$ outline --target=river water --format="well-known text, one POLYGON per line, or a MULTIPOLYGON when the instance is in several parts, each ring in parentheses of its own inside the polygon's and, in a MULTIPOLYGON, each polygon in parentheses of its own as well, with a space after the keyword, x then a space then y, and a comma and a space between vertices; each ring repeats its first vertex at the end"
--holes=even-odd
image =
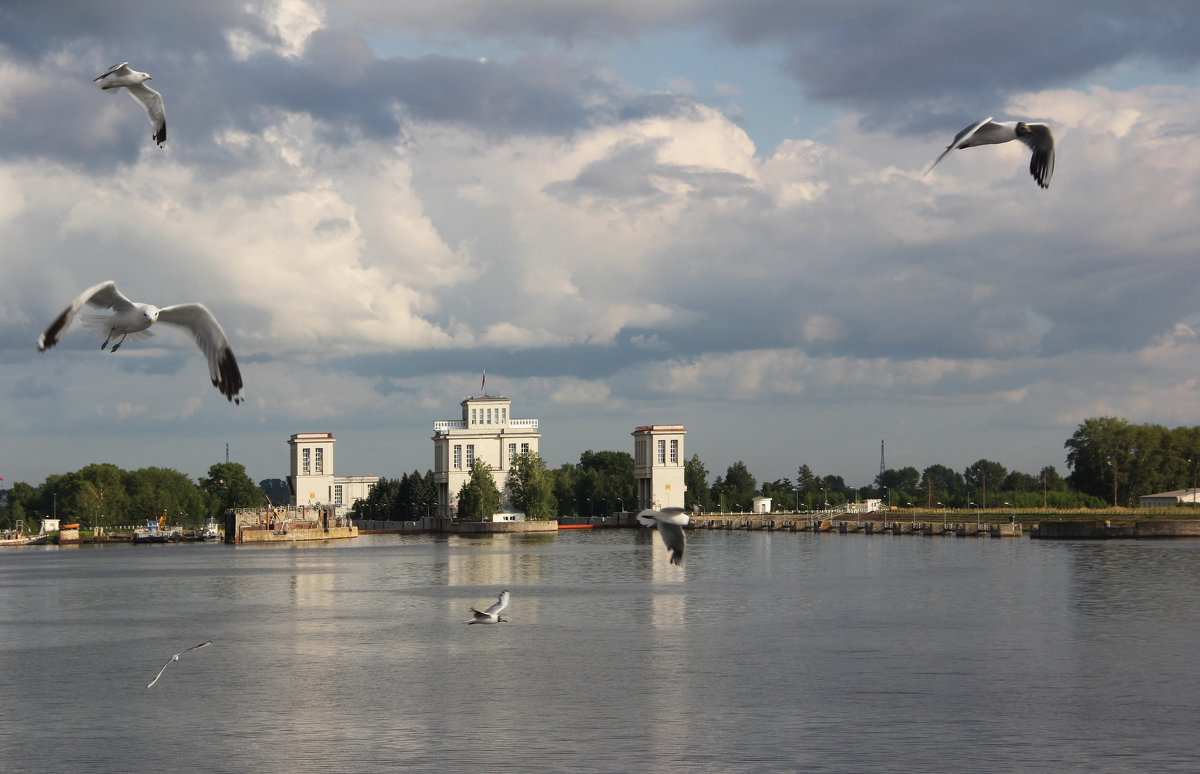
POLYGON ((0 772, 915 772, 1196 772, 1200 761, 1200 541, 1085 541, 691 531, 685 568, 671 567, 661 542, 647 531, 605 530, 522 536, 373 535, 332 543, 283 546, 170 545, 0 549, 0 772), (469 605, 489 605, 503 588, 512 592, 505 625, 466 626, 469 605), (184 654, 151 690, 145 686, 171 654, 207 639, 214 645, 184 654))

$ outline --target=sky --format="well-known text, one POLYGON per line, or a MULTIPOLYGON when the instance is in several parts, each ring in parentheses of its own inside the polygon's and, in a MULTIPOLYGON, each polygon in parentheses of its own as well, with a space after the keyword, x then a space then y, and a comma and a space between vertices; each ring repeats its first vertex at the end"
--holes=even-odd
POLYGON ((630 450, 637 425, 683 423, 686 456, 699 455, 713 477, 740 459, 760 481, 795 477, 799 465, 865 486, 878 474, 882 440, 888 467, 967 466, 982 458, 1031 474, 1050 464, 1066 474, 1064 443, 1088 416, 1191 427, 1200 415, 1200 260, 1200 5, 1189 0, 1010 2, 770 0, 381 0, 166 3, 69 1, 0 4, 0 478, 31 483, 93 463, 170 467, 197 478, 227 454, 257 480, 287 475, 287 437, 296 432, 334 432, 336 474, 399 475, 433 467, 432 422, 459 417, 459 401, 481 389, 512 398, 512 417, 539 419, 542 456, 555 468, 589 450, 630 450), (77 321, 53 350, 36 352, 37 336, 82 289, 111 278, 135 302, 204 302, 222 323, 244 374, 246 403, 231 405, 209 383, 204 359, 183 331, 156 326, 154 338, 102 353, 77 321), (985 117, 1048 123, 1057 139, 1057 169, 1048 191, 1036 187, 1021 143, 955 151, 927 176, 925 169, 963 127, 985 117), (124 61, 150 74, 167 107, 168 142, 157 148, 140 105, 91 82, 111 64, 124 61))

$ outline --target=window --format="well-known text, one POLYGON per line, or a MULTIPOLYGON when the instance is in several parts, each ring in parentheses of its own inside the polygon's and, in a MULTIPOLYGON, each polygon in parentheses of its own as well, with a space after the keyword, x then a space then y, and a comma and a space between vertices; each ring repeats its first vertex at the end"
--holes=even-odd
POLYGON ((500 422, 502 424, 506 424, 507 420, 507 408, 500 408, 501 415, 500 422))
POLYGON ((469 469, 473 465, 474 459, 474 445, 469 443, 466 447, 466 465, 469 469))
POLYGON ((471 425, 477 424, 476 423, 476 409, 472 407, 471 412, 471 425))
POLYGON ((323 449, 318 447, 315 451, 315 470, 316 474, 323 474, 323 449))
POLYGON ((511 442, 508 446, 508 454, 511 466, 512 461, 516 456, 516 444, 511 442))
POLYGON ((302 449, 302 473, 305 475, 309 475, 311 471, 311 449, 306 447, 302 449))
POLYGON ((665 439, 659 439, 657 442, 657 461, 661 464, 665 463, 666 459, 666 444, 665 439))
POLYGON ((528 443, 521 443, 521 454, 525 455, 529 454, 530 450, 528 443))
POLYGON ((462 444, 454 444, 454 462, 453 467, 456 469, 462 469, 462 444))
POLYGON ((679 444, 678 440, 670 440, 670 462, 673 464, 678 464, 679 460, 679 444))
POLYGON ((486 411, 486 424, 492 424, 492 409, 488 408, 486 411))
POLYGON ((339 505, 343 503, 343 485, 334 485, 334 504, 339 505))

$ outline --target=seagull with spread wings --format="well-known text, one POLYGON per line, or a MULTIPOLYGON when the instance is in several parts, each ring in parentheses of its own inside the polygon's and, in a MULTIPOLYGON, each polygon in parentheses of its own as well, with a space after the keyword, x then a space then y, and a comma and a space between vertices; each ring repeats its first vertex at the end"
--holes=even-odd
POLYGON ((506 589, 499 594, 498 601, 483 611, 478 610, 472 607, 470 609, 474 615, 472 620, 464 622, 468 624, 493 624, 508 621, 499 615, 508 606, 510 594, 506 589))
POLYGON ((665 545, 670 552, 670 564, 682 566, 686 544, 686 539, 683 529, 689 522, 690 518, 687 510, 679 507, 668 507, 660 510, 646 509, 637 514, 638 521, 644 526, 656 528, 665 545))
POLYGON ((76 297, 58 316, 38 339, 38 351, 44 351, 54 346, 84 305, 113 310, 113 315, 83 315, 84 324, 104 349, 116 337, 110 352, 115 352, 127 338, 144 339, 153 335, 149 328, 158 321, 183 328, 189 332, 207 359, 212 383, 229 401, 240 404, 243 399, 243 383, 239 368, 223 329, 209 310, 200 303, 179 304, 161 308, 148 304, 132 302, 120 292, 112 280, 88 288, 76 297))
POLYGON ((1055 157, 1054 138, 1048 125, 1020 121, 1006 122, 995 122, 989 117, 967 127, 958 133, 954 139, 925 172, 926 176, 951 150, 990 144, 999 144, 1018 139, 1032 150, 1030 172, 1040 187, 1047 188, 1054 171, 1055 157))
POLYGON ((153 78, 146 73, 132 70, 126 61, 109 68, 106 72, 95 78, 93 82, 99 82, 102 90, 125 88, 128 94, 144 107, 152 127, 152 139, 160 146, 166 141, 166 132, 165 111, 161 94, 144 83, 153 78))
POLYGON ((151 688, 159 679, 171 663, 179 660, 180 656, 184 653, 211 645, 213 641, 207 641, 186 649, 173 655, 163 666, 156 675, 154 679, 146 687, 151 688))

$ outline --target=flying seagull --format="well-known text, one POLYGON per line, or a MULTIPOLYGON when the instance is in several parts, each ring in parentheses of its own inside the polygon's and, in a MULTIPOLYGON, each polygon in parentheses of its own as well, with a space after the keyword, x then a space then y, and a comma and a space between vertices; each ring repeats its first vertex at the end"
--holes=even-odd
POLYGON ((114 311, 112 315, 83 315, 84 324, 96 339, 102 341, 102 351, 114 337, 119 337, 109 351, 115 352, 130 335, 136 340, 148 338, 153 335, 149 328, 157 321, 188 329, 207 359, 212 383, 229 400, 239 404, 243 401, 243 381, 236 360, 223 330, 211 312, 203 304, 194 303, 174 305, 160 309, 152 305, 132 302, 120 292, 112 280, 89 288, 75 298, 38 339, 38 350, 43 351, 54 346, 80 310, 85 304, 114 311))
POLYGON ((687 510, 677 507, 668 507, 660 510, 646 509, 637 514, 637 519, 643 526, 656 527, 667 549, 671 552, 670 563, 676 565, 682 565, 685 551, 685 538, 683 527, 689 523, 689 516, 687 510))
POLYGON ((100 87, 103 91, 125 87, 130 96, 139 102, 145 109, 152 127, 152 140, 156 141, 160 147, 166 141, 166 127, 164 106, 161 94, 147 86, 144 82, 152 79, 150 75, 130 69, 127 61, 108 68, 106 72, 95 78, 94 82, 102 81, 100 87))
POLYGON ((951 143, 926 171, 926 176, 951 150, 989 144, 997 144, 1019 139, 1033 150, 1029 171, 1040 187, 1047 188, 1054 171, 1055 158, 1054 141, 1050 128, 1044 124, 1028 124, 1021 121, 996 123, 989 117, 960 131, 951 143))
POLYGON ((499 594, 498 601, 482 612, 474 608, 470 608, 474 615, 473 619, 464 623, 471 624, 493 624, 508 621, 500 616, 501 611, 505 609, 509 601, 509 593, 506 589, 499 594))
POLYGON ((156 675, 154 679, 147 685, 147 688, 152 687, 159 679, 165 671, 165 670, 173 661, 178 661, 181 655, 189 651, 205 647, 212 644, 212 641, 207 641, 175 654, 166 662, 156 675))

